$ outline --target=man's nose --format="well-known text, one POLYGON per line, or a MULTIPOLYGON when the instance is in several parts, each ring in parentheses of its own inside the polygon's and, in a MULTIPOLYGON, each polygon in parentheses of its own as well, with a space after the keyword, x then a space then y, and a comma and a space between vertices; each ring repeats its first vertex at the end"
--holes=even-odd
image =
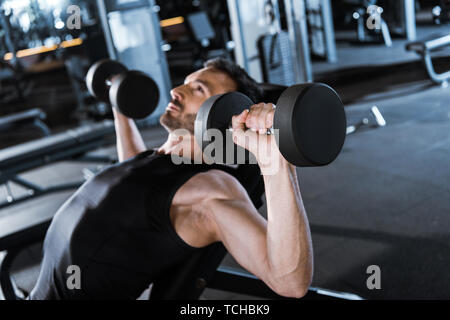
POLYGON ((172 99, 181 102, 184 100, 184 95, 180 87, 173 88, 170 92, 172 99))

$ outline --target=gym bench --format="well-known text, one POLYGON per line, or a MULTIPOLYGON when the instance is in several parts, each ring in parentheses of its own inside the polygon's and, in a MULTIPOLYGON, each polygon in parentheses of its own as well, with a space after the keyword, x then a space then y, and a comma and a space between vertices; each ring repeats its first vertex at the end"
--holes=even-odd
POLYGON ((58 161, 67 160, 90 161, 95 161, 111 163, 113 160, 107 157, 89 157, 85 156, 86 153, 100 147, 106 145, 108 137, 114 133, 114 125, 112 121, 104 121, 104 122, 92 125, 87 125, 79 128, 18 145, 0 151, 0 185, 5 185, 7 193, 7 197, 6 201, 0 202, 0 209, 4 208, 17 203, 50 193, 74 189, 78 188, 83 182, 63 184, 50 187, 42 187, 21 177, 20 174, 26 171, 40 167, 58 161), (12 193, 9 184, 11 181, 27 189, 29 194, 15 198, 12 193))
MULTIPOLYGON (((182 299, 197 300, 206 288, 221 290, 269 299, 288 299, 276 294, 261 281, 254 276, 242 270, 219 266, 226 254, 226 248, 220 243, 215 243, 199 251, 181 263, 171 268, 153 284, 149 298, 151 300, 178 300, 182 299)), ((29 212, 24 212, 16 216, 0 218, 0 288, 6 300, 21 300, 26 298, 26 294, 15 285, 11 272, 12 263, 20 251, 31 245, 42 241, 50 224, 52 217, 44 219, 29 212)), ((356 295, 311 287, 303 300, 362 300, 356 295)))
MULTIPOLYGON (((215 243, 199 251, 182 263, 167 271, 164 276, 154 283, 151 290, 149 300, 191 300, 198 299, 206 288, 226 291, 241 294, 254 296, 266 299, 287 300, 297 300, 278 295, 269 288, 263 281, 243 270, 227 267, 219 266, 226 254, 226 248, 220 243, 215 243)), ((314 287, 310 287, 307 293, 301 300, 362 300, 362 298, 353 294, 333 291, 314 287)))
POLYGON ((36 109, 31 109, 26 111, 8 115, 0 117, 0 131, 4 131, 11 130, 11 128, 21 127, 22 126, 31 124, 32 126, 36 127, 41 130, 44 136, 50 136, 50 130, 47 125, 42 121, 46 119, 46 113, 38 108, 34 108, 36 109))
POLYGON ((426 68, 428 74, 432 80, 434 82, 444 87, 448 87, 448 81, 450 78, 450 70, 443 73, 438 74, 435 70, 432 61, 431 52, 437 51, 445 47, 450 46, 450 35, 443 36, 436 36, 425 40, 408 43, 406 46, 406 50, 410 51, 414 51, 418 54, 421 55, 426 68))

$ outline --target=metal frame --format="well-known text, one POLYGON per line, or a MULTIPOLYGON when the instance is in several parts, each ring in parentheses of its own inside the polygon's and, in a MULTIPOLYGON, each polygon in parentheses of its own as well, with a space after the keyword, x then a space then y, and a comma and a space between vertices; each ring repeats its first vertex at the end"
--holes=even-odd
POLYGON ((254 5, 260 9, 259 5, 264 1, 260 0, 227 0, 228 10, 231 23, 231 32, 234 43, 234 56, 237 63, 249 73, 249 75, 259 82, 262 82, 264 77, 261 65, 254 62, 260 60, 260 55, 258 49, 257 50, 258 37, 268 34, 275 34, 281 31, 280 13, 279 9, 278 0, 266 0, 270 2, 273 8, 274 18, 270 24, 265 22, 264 26, 260 26, 256 21, 250 25, 245 23, 243 18, 247 12, 243 11, 242 6, 244 2, 248 4, 254 5), (252 41, 254 40, 254 48, 252 41))
MULTIPOLYGON (((164 90, 160 87, 161 96, 159 105, 158 106, 158 110, 164 104, 170 100, 170 92, 172 85, 170 77, 168 63, 164 51, 162 50, 163 40, 158 16, 159 8, 156 4, 155 0, 142 0, 126 3, 125 1, 117 11, 121 11, 141 7, 149 11, 151 18, 150 23, 152 24, 153 34, 156 39, 154 46, 158 48, 156 60, 158 61, 158 66, 161 70, 161 75, 163 83, 158 83, 159 86, 163 86, 164 90), (167 101, 161 100, 164 96, 167 101)), ((114 44, 112 33, 108 19, 108 6, 107 1, 111 2, 113 0, 97 0, 97 6, 98 8, 108 52, 111 59, 120 61, 118 53, 114 44)), ((160 114, 152 115, 146 121, 155 122, 159 119, 160 114)), ((126 65, 127 65, 127 61, 121 61, 126 65)), ((149 70, 140 70, 149 73, 149 70)), ((110 3, 109 6, 113 6, 110 3)))
POLYGON ((334 27, 332 10, 331 1, 329 0, 321 0, 322 21, 324 30, 325 42, 326 51, 327 57, 327 62, 334 63, 338 61, 336 47, 334 27))
POLYGON ((22 292, 18 289, 13 280, 10 273, 12 264, 14 260, 20 251, 19 249, 11 249, 11 250, 0 252, 0 288, 2 293, 5 300, 20 300, 25 298, 22 292))
MULTIPOLYGON (((313 82, 313 76, 311 59, 310 54, 309 38, 306 13, 304 0, 285 0, 285 8, 287 19, 288 30, 293 59, 292 66, 294 70, 296 83, 313 82)), ((250 68, 249 63, 252 59, 248 54, 246 47, 246 40, 243 30, 243 26, 239 4, 239 0, 227 0, 231 24, 232 37, 235 43, 235 58, 238 64, 241 65, 248 73, 250 68)), ((331 5, 329 0, 322 0, 321 4, 323 7, 324 30, 326 41, 326 48, 328 60, 332 62, 336 61, 337 57, 334 39, 334 29, 332 23, 331 5)), ((275 15, 275 19, 279 21, 280 14, 279 11, 278 0, 271 0, 274 5, 275 15)))
POLYGON ((72 183, 63 184, 59 184, 54 186, 48 187, 44 187, 40 186, 18 176, 14 176, 8 181, 4 183, 7 190, 7 200, 0 203, 0 209, 7 207, 38 197, 57 192, 72 190, 78 188, 84 181, 72 183), (15 183, 23 187, 27 188, 28 194, 18 197, 14 197, 9 186, 10 181, 15 183))
MULTIPOLYGON (((211 281, 207 283, 203 278, 198 278, 196 282, 196 287, 193 297, 197 297, 206 288, 232 292, 235 293, 254 296, 267 299, 286 300, 300 300, 298 299, 287 298, 277 294, 273 291, 262 281, 253 275, 243 270, 223 266, 216 269, 211 281)), ((20 251, 21 248, 0 252, 0 288, 6 300, 22 300, 26 298, 21 290, 17 288, 11 275, 11 267, 14 260, 20 251)), ((310 287, 307 293, 301 300, 363 300, 363 298, 357 295, 351 293, 341 292, 315 287, 310 287)), ((182 291, 182 288, 177 289, 182 291)))
POLYGON ((275 22, 275 31, 281 31, 281 18, 279 6, 279 0, 271 0, 272 5, 273 5, 275 17, 274 24, 275 22))
POLYGON ((409 41, 415 41, 417 37, 416 27, 415 6, 415 0, 402 0, 401 3, 403 15, 403 19, 406 36, 409 41))
POLYGON ((108 14, 104 0, 97 0, 97 5, 104 35, 105 40, 107 45, 107 49, 109 54, 109 57, 114 60, 117 60, 117 52, 114 45, 112 36, 107 17, 108 14))
POLYGON ((169 74, 169 69, 167 61, 165 54, 162 49, 163 40, 160 26, 159 21, 160 21, 158 13, 159 12, 159 8, 156 4, 155 0, 148 0, 150 7, 149 9, 151 12, 153 19, 151 20, 154 28, 157 31, 155 35, 159 44, 159 51, 158 49, 159 56, 158 60, 162 70, 162 73, 165 86, 169 94, 172 85, 169 74))
POLYGON ((235 49, 234 51, 236 62, 244 68, 248 73, 249 69, 248 60, 248 56, 245 44, 243 29, 241 18, 241 15, 238 2, 240 0, 229 0, 227 1, 231 24, 231 31, 233 40, 235 44, 235 49))
POLYGON ((333 18, 331 4, 330 0, 317 0, 319 1, 306 0, 306 10, 309 34, 312 40, 311 49, 312 54, 315 54, 325 59, 328 63, 333 63, 337 62, 337 56, 335 38, 333 18), (317 52, 314 47, 314 34, 319 31, 322 36, 316 40, 320 38, 320 42, 323 47, 323 54, 321 51, 317 52), (311 16, 320 20, 320 25, 310 22, 312 21, 311 16))
POLYGON ((313 82, 313 76, 310 52, 308 36, 308 31, 306 17, 305 4, 304 0, 299 1, 295 0, 285 0, 285 6, 288 28, 289 35, 293 52, 294 61, 293 62, 295 73, 295 79, 296 83, 313 82))
POLYGON ((448 83, 450 78, 450 71, 448 71, 441 73, 440 74, 435 71, 430 51, 426 50, 423 54, 423 61, 426 67, 428 74, 434 83, 441 85, 444 88, 448 87, 448 83))
POLYGON ((422 59, 425 66, 428 74, 433 82, 440 85, 444 88, 448 87, 448 83, 450 79, 450 70, 442 73, 437 73, 435 70, 432 59, 431 52, 442 48, 450 45, 450 34, 442 37, 422 42, 418 42, 410 43, 406 45, 406 49, 410 51, 414 51, 418 54, 422 56, 422 59))
POLYGON ((395 1, 389 1, 385 4, 387 8, 386 12, 388 16, 386 19, 389 23, 392 33, 398 36, 405 37, 409 41, 415 41, 417 37, 416 26, 415 0, 399 0, 395 1))
MULTIPOLYGON (((207 288, 233 292, 241 294, 255 296, 268 299, 287 300, 300 300, 298 299, 292 299, 281 296, 272 291, 265 283, 247 272, 233 268, 227 267, 219 267, 216 272, 211 282, 206 286, 207 288)), ((334 291, 315 287, 310 287, 307 294, 301 300, 363 300, 361 297, 354 294, 334 291)))

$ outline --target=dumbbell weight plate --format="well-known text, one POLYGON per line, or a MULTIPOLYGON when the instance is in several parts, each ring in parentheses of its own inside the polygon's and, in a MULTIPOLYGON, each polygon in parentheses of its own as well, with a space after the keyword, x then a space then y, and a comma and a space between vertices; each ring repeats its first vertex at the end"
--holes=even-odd
POLYGON ((159 99, 159 90, 157 85, 154 80, 144 73, 139 71, 129 71, 120 74, 115 78, 109 91, 109 99, 112 105, 117 108, 121 113, 130 118, 137 119, 143 119, 152 114, 158 105, 159 99))
POLYGON ((274 116, 274 128, 280 128, 278 146, 285 159, 294 165, 303 167, 327 165, 336 159, 342 149, 346 135, 346 118, 342 101, 336 92, 330 87, 324 84, 315 83, 291 86, 283 92, 277 103, 277 109, 274 116))
POLYGON ((116 61, 108 59, 104 59, 99 61, 91 66, 86 76, 86 84, 89 91, 93 96, 99 100, 104 102, 109 103, 109 91, 110 87, 106 83, 107 80, 114 76, 122 73, 127 71, 127 68, 122 64, 116 61))
POLYGON ((196 140, 203 150, 212 143, 215 143, 214 138, 209 135, 210 129, 218 129, 221 133, 223 140, 223 146, 215 145, 215 150, 224 150, 222 159, 217 155, 213 154, 216 163, 237 164, 237 155, 245 154, 244 161, 249 162, 249 153, 233 143, 230 130, 228 131, 233 116, 242 113, 245 109, 249 109, 255 103, 244 94, 237 92, 231 92, 225 94, 213 96, 206 100, 202 105, 197 114, 194 128, 196 140), (227 159, 227 156, 234 155, 232 159, 227 159))

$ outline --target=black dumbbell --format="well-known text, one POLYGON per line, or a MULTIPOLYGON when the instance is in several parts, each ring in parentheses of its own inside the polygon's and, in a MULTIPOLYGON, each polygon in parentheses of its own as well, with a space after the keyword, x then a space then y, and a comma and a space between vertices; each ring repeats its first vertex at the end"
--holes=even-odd
MULTIPOLYGON (((274 117, 274 124, 273 129, 279 129, 278 146, 282 154, 287 161, 296 166, 306 167, 327 165, 336 159, 342 148, 345 140, 347 123, 343 104, 339 96, 332 88, 324 84, 316 83, 295 85, 286 89, 277 101, 274 117)), ((210 143, 215 143, 214 138, 207 134, 207 129, 218 129, 223 135, 223 158, 215 158, 216 162, 225 163, 230 163, 227 152, 236 152, 237 148, 230 150, 230 145, 225 137, 229 132, 232 116, 239 114, 244 110, 249 108, 255 103, 249 98, 238 91, 210 97, 201 107, 197 115, 195 126, 195 137, 204 152, 210 143)))
POLYGON ((130 71, 122 64, 116 61, 105 59, 94 64, 89 70, 86 77, 86 81, 87 87, 90 93, 99 100, 110 104, 118 109, 121 113, 130 118, 137 119, 143 119, 153 113, 157 106, 159 101, 159 90, 157 85, 154 80, 144 73, 139 71, 130 71))

